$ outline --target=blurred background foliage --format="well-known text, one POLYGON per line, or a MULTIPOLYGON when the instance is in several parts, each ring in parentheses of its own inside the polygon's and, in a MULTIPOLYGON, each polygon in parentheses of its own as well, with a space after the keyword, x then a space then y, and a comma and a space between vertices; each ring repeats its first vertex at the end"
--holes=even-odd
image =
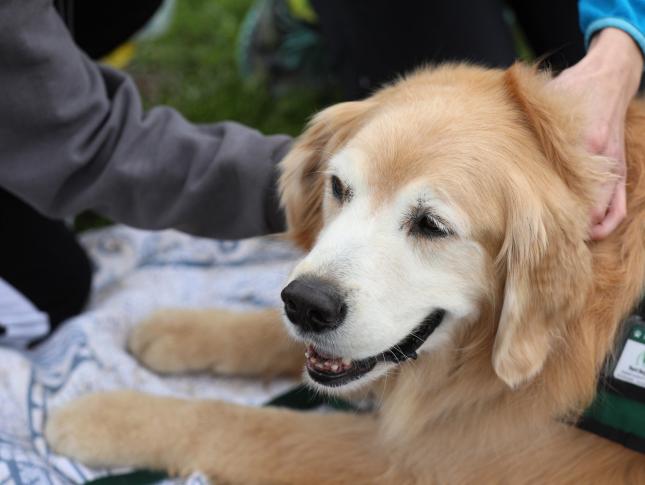
POLYGON ((176 108, 190 120, 196 122, 212 122, 228 119, 238 121, 268 133, 279 133, 298 134, 309 116, 323 105, 333 101, 329 94, 306 86, 293 87, 277 96, 272 95, 264 79, 243 79, 236 61, 237 41, 242 22, 253 2, 249 0, 177 0, 168 31, 155 39, 137 41, 134 58, 126 69, 135 79, 141 91, 146 107, 163 104, 176 108))

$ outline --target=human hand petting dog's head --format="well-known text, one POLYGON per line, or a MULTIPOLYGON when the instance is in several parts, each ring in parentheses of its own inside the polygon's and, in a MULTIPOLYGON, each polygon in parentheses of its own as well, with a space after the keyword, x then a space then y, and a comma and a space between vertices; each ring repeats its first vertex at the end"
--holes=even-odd
POLYGON ((590 238, 594 240, 605 239, 624 219, 626 212, 625 120, 629 104, 637 92, 643 69, 643 54, 629 35, 621 30, 610 28, 606 28, 593 37, 587 54, 580 62, 564 71, 551 82, 552 86, 581 97, 587 112, 587 125, 584 129, 585 144, 591 154, 606 157, 614 161, 612 172, 616 177, 608 177, 603 184, 590 215, 590 238))

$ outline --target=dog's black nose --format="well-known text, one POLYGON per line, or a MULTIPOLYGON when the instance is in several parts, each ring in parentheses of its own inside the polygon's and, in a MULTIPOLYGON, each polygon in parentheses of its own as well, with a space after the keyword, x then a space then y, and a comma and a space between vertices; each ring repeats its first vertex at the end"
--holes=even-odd
POLYGON ((339 289, 331 283, 322 279, 309 277, 295 280, 285 287, 281 293, 286 315, 293 324, 304 330, 318 333, 333 329, 339 326, 343 321, 347 312, 347 308, 339 289))

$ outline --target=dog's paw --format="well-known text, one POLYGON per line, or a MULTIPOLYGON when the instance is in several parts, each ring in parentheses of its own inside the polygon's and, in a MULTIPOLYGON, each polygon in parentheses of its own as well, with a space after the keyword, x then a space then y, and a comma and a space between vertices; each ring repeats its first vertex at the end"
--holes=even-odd
POLYGON ((280 314, 274 310, 264 310, 252 312, 234 312, 216 309, 202 310, 174 310, 157 311, 131 332, 128 343, 129 351, 144 365, 155 372, 172 374, 199 371, 208 371, 223 375, 254 376, 272 377, 279 375, 296 375, 301 373, 303 361, 302 347, 289 339, 280 320, 280 314))
POLYGON ((223 374, 234 374, 243 371, 238 364, 239 360, 234 353, 234 329, 230 324, 232 313, 216 310, 201 311, 197 310, 164 310, 155 313, 133 330, 128 341, 128 349, 146 367, 158 373, 171 374, 199 371, 210 371, 223 374))
POLYGON ((77 460, 91 467, 136 466, 136 454, 130 452, 132 444, 133 435, 141 424, 136 422, 139 411, 136 407, 141 405, 139 394, 127 391, 91 394, 78 399, 53 412, 48 418, 45 429, 45 437, 50 447, 57 453, 77 460))

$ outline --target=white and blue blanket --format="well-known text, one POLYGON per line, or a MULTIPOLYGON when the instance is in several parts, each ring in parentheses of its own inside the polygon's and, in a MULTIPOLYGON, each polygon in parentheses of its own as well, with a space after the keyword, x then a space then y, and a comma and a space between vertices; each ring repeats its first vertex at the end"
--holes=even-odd
MULTIPOLYGON (((86 311, 63 325, 55 334, 35 351, 25 352, 0 347, 0 484, 62 484, 81 483, 107 474, 106 470, 91 470, 69 459, 50 453, 42 433, 48 410, 79 396, 93 391, 123 388, 133 388, 158 394, 219 399, 252 405, 260 405, 293 385, 293 381, 277 380, 267 383, 250 379, 220 378, 209 375, 161 377, 141 367, 125 349, 126 337, 133 326, 152 311, 165 307, 223 307, 237 309, 248 309, 278 305, 280 289, 298 254, 285 243, 269 238, 232 242, 194 238, 174 231, 150 232, 116 226, 84 235, 82 241, 96 265, 92 298, 86 311)), ((195 474, 187 483, 203 483, 203 478, 195 474)))

